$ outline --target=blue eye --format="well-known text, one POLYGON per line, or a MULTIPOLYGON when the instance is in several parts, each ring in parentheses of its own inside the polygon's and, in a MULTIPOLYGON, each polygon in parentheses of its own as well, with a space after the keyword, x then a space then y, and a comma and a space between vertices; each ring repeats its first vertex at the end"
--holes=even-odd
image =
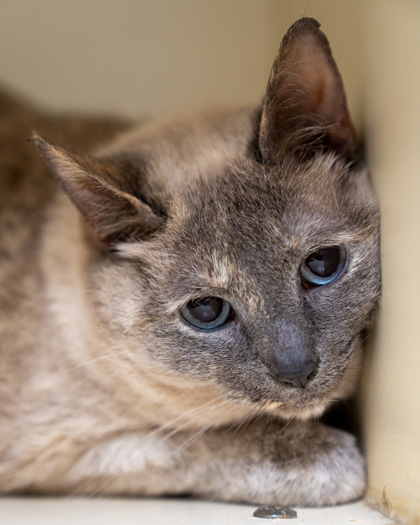
POLYGON ((227 322, 231 315, 232 309, 230 303, 223 299, 215 297, 206 297, 190 301, 180 310, 182 317, 191 325, 202 330, 209 330, 220 327, 227 322))
POLYGON ((346 259, 346 254, 344 248, 341 246, 333 246, 320 249, 310 255, 305 259, 300 268, 301 275, 304 280, 310 284, 315 285, 322 285, 330 283, 339 277, 345 265, 346 259))

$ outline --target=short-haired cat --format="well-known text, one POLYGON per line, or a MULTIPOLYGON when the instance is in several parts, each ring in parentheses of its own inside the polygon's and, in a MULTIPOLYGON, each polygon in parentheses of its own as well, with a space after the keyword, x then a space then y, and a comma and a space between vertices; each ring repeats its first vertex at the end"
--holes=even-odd
POLYGON ((0 97, 0 203, 1 207, 0 290, 0 487, 1 493, 162 495, 186 493, 205 498, 272 504, 324 505, 354 500, 365 493, 365 464, 352 436, 316 420, 330 404, 353 393, 362 356, 362 332, 371 325, 380 296, 379 213, 366 166, 356 151, 356 133, 348 113, 343 86, 327 40, 314 19, 302 18, 289 29, 276 56, 261 106, 216 109, 179 118, 137 125, 121 120, 45 115, 3 93, 0 97))

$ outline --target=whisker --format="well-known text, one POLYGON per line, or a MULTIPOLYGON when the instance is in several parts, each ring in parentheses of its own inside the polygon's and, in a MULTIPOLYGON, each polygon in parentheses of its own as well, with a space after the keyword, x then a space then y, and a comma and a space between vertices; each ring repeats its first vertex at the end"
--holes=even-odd
POLYGON ((117 352, 111 353, 94 358, 88 360, 84 362, 69 368, 59 373, 62 375, 69 373, 73 371, 87 366, 95 362, 101 361, 102 360, 107 359, 124 354, 128 354, 131 353, 127 350, 122 350, 117 352))
POLYGON ((239 421, 238 422, 234 422, 227 428, 230 430, 235 434, 237 434, 241 428, 242 428, 253 420, 257 417, 259 412, 263 409, 257 405, 255 405, 254 407, 253 405, 251 412, 245 416, 239 421))
MULTIPOLYGON (((171 453, 171 456, 181 453, 189 447, 193 443, 198 439, 208 430, 216 425, 226 414, 223 414, 223 416, 219 416, 210 423, 204 426, 199 430, 195 434, 189 438, 181 445, 171 453)), ((235 407, 231 406, 227 413, 231 412, 235 407)))
MULTIPOLYGON (((152 432, 144 436, 145 439, 149 439, 158 434, 178 421, 182 420, 190 413, 196 413, 195 417, 189 419, 185 422, 175 428, 170 432, 164 435, 158 439, 145 450, 136 456, 128 463, 128 467, 132 468, 136 463, 142 459, 156 447, 162 445, 174 436, 197 420, 206 411, 213 411, 229 403, 229 400, 224 399, 222 402, 215 404, 213 400, 193 409, 191 409, 185 413, 179 416, 162 426, 160 426, 152 432), (209 407, 210 403, 214 404, 209 407)), ((94 491, 88 495, 88 499, 91 499, 97 495, 108 485, 113 481, 113 477, 105 481, 94 491)), ((85 481, 85 485, 89 483, 95 477, 93 476, 85 481)), ((225 396, 220 395, 217 400, 225 396)), ((73 495, 75 495, 77 491, 73 491, 73 495)), ((213 422, 209 427, 213 425, 213 422)))
MULTIPOLYGON (((176 423, 197 412, 203 410, 209 406, 220 400, 224 398, 223 394, 214 399, 203 404, 197 407, 192 408, 184 412, 175 418, 171 420, 163 425, 159 425, 155 430, 148 435, 148 437, 151 437, 166 429, 172 427, 176 423)), ((218 408, 229 401, 224 401, 219 405, 215 407, 218 408)), ((187 422, 187 423, 196 421, 197 417, 187 422)), ((209 407, 212 409, 212 406, 209 407)))

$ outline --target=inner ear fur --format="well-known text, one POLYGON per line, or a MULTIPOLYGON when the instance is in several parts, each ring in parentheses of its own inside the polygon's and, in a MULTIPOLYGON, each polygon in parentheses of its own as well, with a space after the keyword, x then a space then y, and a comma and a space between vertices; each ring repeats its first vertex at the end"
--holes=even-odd
POLYGON ((348 112, 345 93, 341 77, 331 52, 328 40, 319 28, 320 24, 312 18, 302 18, 290 27, 283 39, 271 70, 263 105, 259 136, 259 147, 263 160, 274 161, 287 150, 300 150, 305 148, 321 147, 330 149, 345 157, 356 149, 356 132, 348 112))
POLYGON ((60 148, 53 146, 38 136, 34 134, 33 141, 51 169, 60 180, 64 190, 82 214, 96 241, 100 244, 108 247, 118 242, 129 240, 147 240, 163 228, 165 221, 163 217, 155 213, 147 203, 116 185, 114 181, 122 180, 124 174, 118 173, 119 167, 111 161, 72 154, 60 148))

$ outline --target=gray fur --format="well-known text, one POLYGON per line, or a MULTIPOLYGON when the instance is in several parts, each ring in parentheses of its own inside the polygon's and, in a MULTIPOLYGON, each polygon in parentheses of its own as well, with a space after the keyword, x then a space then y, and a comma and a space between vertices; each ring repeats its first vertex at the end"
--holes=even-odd
POLYGON ((380 295, 379 213, 365 164, 357 158, 354 129, 348 116, 342 84, 326 40, 315 20, 303 19, 292 26, 275 61, 262 108, 217 109, 192 116, 138 126, 104 119, 46 117, 3 94, 0 98, 0 182, 2 246, 0 264, 0 491, 10 492, 155 495, 188 493, 207 498, 275 504, 322 505, 352 500, 363 495, 365 484, 364 461, 351 436, 315 421, 331 403, 353 393, 361 360, 363 331, 371 325, 380 295), (298 270, 303 260, 316 249, 341 244, 347 253, 346 269, 338 280, 321 287, 304 287, 298 270), (202 332, 182 321, 179 311, 189 300, 208 296, 222 297, 231 303, 236 316, 223 327, 202 332), (278 362, 302 352, 316 363, 316 372, 303 389, 284 383, 271 372, 278 362), (299 90, 300 94, 286 112, 287 101, 299 90), (31 143, 25 141, 34 128, 38 131, 31 143), (36 148, 57 177, 51 175, 36 148), (318 93, 324 83, 328 92, 318 93))

